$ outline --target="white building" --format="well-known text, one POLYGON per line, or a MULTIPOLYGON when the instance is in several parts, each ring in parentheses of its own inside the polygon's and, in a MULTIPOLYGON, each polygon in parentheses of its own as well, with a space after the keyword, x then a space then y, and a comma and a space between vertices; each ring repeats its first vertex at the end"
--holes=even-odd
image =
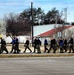
POLYGON ((48 41, 50 41, 50 37, 53 36, 54 38, 57 34, 57 37, 62 37, 60 36, 65 37, 74 36, 74 26, 70 25, 66 25, 63 27, 64 26, 60 24, 54 25, 56 24, 51 24, 47 25, 43 25, 35 26, 33 28, 34 33, 33 31, 34 35, 34 38, 36 36, 40 37, 42 42, 43 42, 46 37, 48 41), (55 26, 56 26, 56 27, 55 28, 55 26))

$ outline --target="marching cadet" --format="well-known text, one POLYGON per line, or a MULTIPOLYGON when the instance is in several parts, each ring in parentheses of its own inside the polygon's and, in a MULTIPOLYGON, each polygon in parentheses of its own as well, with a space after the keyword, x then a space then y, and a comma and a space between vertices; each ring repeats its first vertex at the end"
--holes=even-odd
POLYGON ((48 51, 47 45, 48 47, 48 42, 46 38, 44 41, 44 52, 45 54, 47 49, 48 51))
POLYGON ((15 55, 16 53, 19 54, 21 50, 19 48, 19 42, 17 36, 14 36, 11 43, 12 44, 12 48, 10 52, 11 54, 13 52, 15 55), (14 53, 13 51, 14 49, 14 53))
POLYGON ((12 39, 12 43, 11 41, 12 47, 12 48, 10 52, 11 54, 14 50, 15 52, 15 37, 13 35, 12 39))
POLYGON ((41 42, 39 38, 37 36, 34 40, 33 45, 34 43, 34 52, 32 53, 35 53, 36 52, 36 48, 37 49, 37 53, 41 53, 40 46, 41 46, 41 42))
POLYGON ((72 49, 72 53, 74 53, 73 42, 73 38, 71 37, 69 41, 69 52, 70 54, 72 49))
POLYGON ((1 49, 0 53, 4 53, 2 52, 5 51, 7 55, 8 53, 8 51, 6 47, 6 42, 3 38, 2 40, 2 36, 0 39, 1 39, 1 49))
POLYGON ((67 52, 67 47, 68 43, 66 37, 64 40, 64 47, 63 45, 65 52, 67 52))
POLYGON ((37 38, 35 37, 33 42, 34 52, 32 53, 36 53, 37 45, 37 38))
POLYGON ((50 49, 48 51, 49 54, 51 49, 53 49, 53 53, 56 53, 56 43, 57 45, 55 38, 52 37, 50 41, 50 49))
POLYGON ((59 39, 59 41, 60 53, 63 53, 64 43, 64 41, 62 37, 59 39))
POLYGON ((25 44, 24 43, 25 49, 23 53, 25 53, 27 49, 31 52, 30 53, 33 51, 29 48, 29 39, 27 37, 25 44))
POLYGON ((21 50, 19 48, 19 42, 17 36, 15 39, 15 51, 18 55, 19 54, 21 50))

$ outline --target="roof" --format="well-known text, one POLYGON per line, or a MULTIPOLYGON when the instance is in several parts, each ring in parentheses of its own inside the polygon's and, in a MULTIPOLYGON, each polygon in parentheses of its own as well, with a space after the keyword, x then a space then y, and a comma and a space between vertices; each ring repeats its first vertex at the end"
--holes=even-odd
POLYGON ((49 24, 47 25, 41 25, 33 26, 34 36, 36 36, 43 33, 52 29, 53 29, 55 24, 49 24))
POLYGON ((55 29, 52 29, 43 33, 38 35, 39 36, 50 36, 58 32, 60 32, 73 26, 65 26, 63 27, 59 27, 55 29))

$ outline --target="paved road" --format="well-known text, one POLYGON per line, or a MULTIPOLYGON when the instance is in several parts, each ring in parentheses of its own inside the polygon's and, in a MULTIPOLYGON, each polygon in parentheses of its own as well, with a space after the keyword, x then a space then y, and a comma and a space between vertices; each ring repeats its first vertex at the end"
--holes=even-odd
POLYGON ((47 57, 39 58, 41 57, 37 58, 36 57, 34 58, 0 58, 0 75, 74 75, 74 57, 47 57))

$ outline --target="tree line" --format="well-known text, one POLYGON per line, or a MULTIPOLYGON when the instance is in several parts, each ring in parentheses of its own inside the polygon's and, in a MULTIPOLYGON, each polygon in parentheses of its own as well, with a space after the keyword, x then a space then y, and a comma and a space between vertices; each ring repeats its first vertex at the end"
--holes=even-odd
POLYGON ((45 14, 43 10, 40 8, 34 8, 32 9, 33 13, 33 16, 31 14, 31 8, 27 8, 29 9, 26 9, 19 14, 16 15, 15 13, 9 13, 7 17, 6 15, 4 18, 6 25, 6 32, 9 34, 16 35, 14 34, 19 35, 26 35, 31 34, 32 19, 32 16, 33 18, 33 24, 34 26, 37 25, 49 24, 53 24, 57 22, 59 24, 63 24, 64 22, 65 21, 61 19, 61 15, 59 11, 60 10, 55 9, 57 8, 52 8, 52 10, 50 10, 45 14))

